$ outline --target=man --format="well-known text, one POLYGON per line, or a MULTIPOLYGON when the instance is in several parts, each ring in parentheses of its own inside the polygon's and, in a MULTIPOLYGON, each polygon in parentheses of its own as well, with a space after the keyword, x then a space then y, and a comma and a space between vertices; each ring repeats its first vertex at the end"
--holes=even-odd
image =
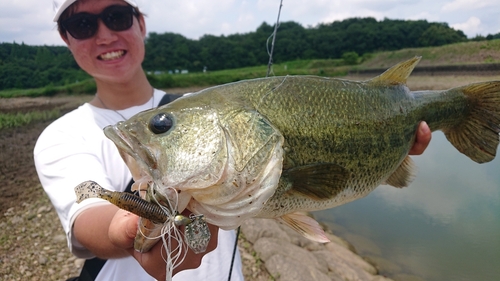
MULTIPOLYGON (((109 190, 124 191, 132 176, 113 143, 104 136, 102 129, 107 126, 129 118, 139 112, 157 106, 165 93, 153 88, 147 80, 141 65, 144 59, 146 30, 144 17, 133 0, 66 0, 60 6, 54 19, 58 23, 59 33, 81 68, 94 78, 97 88, 96 96, 89 102, 62 117, 47 127, 38 140, 34 151, 35 163, 40 180, 59 216, 68 239, 69 248, 77 257, 89 259, 96 257, 107 260, 99 271, 95 272, 96 265, 89 262, 82 272, 81 280, 91 275, 96 280, 165 280, 166 263, 161 255, 162 243, 157 243, 148 253, 139 253, 132 248, 137 226, 138 217, 101 200, 86 200, 80 204, 75 203, 74 187, 84 181, 92 179, 109 190)), ((174 280, 227 280, 236 235, 234 231, 224 231, 210 225, 212 237, 207 253, 197 255, 190 251, 185 259, 174 271, 174 280)), ((238 251, 231 280, 243 280, 240 257, 238 251)))

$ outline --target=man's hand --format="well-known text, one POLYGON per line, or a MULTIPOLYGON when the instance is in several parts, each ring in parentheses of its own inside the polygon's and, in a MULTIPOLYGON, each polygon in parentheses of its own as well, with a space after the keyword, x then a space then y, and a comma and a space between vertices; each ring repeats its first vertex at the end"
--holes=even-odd
MULTIPOLYGON (((148 274, 158 280, 166 280, 166 262, 163 260, 162 253, 165 257, 165 250, 161 241, 151 248, 152 249, 144 254, 134 250, 133 245, 138 226, 138 219, 140 218, 133 214, 123 210, 118 210, 109 227, 109 238, 115 246, 127 250, 140 264, 148 274)), ((187 269, 193 269, 199 267, 202 259, 204 255, 212 251, 217 247, 218 235, 218 227, 209 224, 211 235, 210 242, 205 253, 195 254, 193 251, 189 249, 187 255, 182 264, 177 267, 173 272, 174 276, 178 272, 187 269)), ((177 245, 172 245, 172 249, 175 249, 177 245)), ((174 244, 175 239, 171 240, 174 244)))
POLYGON ((425 121, 422 121, 419 125, 418 129, 417 130, 415 142, 412 148, 410 149, 409 154, 412 155, 421 155, 425 150, 430 142, 432 136, 431 131, 429 127, 425 121))

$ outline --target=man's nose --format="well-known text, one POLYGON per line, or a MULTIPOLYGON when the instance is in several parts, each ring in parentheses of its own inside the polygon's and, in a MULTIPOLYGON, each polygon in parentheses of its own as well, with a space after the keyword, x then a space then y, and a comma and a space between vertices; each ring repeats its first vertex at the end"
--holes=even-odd
POLYGON ((116 40, 117 38, 116 32, 110 29, 99 19, 98 22, 98 29, 95 36, 96 36, 96 43, 99 44, 108 44, 116 40))

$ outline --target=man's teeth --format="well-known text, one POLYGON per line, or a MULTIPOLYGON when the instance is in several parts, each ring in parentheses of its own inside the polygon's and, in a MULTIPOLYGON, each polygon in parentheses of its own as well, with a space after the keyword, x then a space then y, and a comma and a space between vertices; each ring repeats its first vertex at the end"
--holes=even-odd
POLYGON ((123 56, 125 52, 123 51, 113 51, 115 52, 111 52, 103 54, 99 57, 103 60, 108 60, 117 59, 123 56))

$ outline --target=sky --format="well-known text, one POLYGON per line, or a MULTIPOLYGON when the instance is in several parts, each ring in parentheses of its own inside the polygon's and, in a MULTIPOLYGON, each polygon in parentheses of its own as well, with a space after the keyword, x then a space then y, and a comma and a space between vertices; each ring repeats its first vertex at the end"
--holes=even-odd
MULTIPOLYGON (((386 18, 412 20, 424 19, 430 22, 446 22, 453 28, 462 30, 470 39, 478 34, 484 35, 500 33, 500 17, 498 13, 500 6, 499 0, 350 0, 283 0, 280 21, 294 21, 308 27, 354 17, 373 17, 379 20, 386 18)), ((206 34, 223 35, 252 32, 264 22, 273 25, 277 19, 280 0, 255 0, 251 1, 239 0, 136 0, 142 12, 147 14, 146 22, 148 31, 160 33, 171 32, 180 34, 191 39, 197 39, 206 34)), ((29 45, 64 45, 63 41, 59 38, 55 24, 52 20, 55 13, 52 0, 0 0, 0 42, 19 43, 23 42, 29 45)))

